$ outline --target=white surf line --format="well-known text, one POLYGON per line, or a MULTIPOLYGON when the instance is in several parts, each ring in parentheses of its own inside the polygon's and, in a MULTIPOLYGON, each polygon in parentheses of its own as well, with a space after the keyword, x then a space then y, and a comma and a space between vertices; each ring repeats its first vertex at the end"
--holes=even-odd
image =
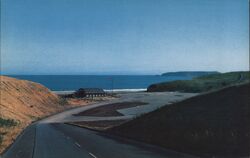
POLYGON ((97 158, 95 155, 89 152, 89 156, 90 154, 93 158, 97 158))
POLYGON ((81 145, 76 142, 75 141, 75 145, 79 147, 80 149, 81 145))

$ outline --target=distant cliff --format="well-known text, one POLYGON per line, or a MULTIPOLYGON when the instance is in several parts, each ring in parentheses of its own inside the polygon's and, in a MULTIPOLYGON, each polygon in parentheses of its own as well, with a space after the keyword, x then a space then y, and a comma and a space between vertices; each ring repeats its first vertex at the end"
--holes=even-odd
POLYGON ((194 78, 192 77, 197 77, 205 75, 216 74, 220 73, 216 71, 180 71, 178 72, 171 72, 163 73, 162 76, 179 76, 186 77, 190 77, 194 78))

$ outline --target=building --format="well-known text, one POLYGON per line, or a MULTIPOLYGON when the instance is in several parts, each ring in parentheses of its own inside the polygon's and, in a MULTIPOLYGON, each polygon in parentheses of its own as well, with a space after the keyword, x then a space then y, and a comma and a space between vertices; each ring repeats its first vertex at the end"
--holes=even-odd
POLYGON ((80 88, 80 89, 76 91, 73 95, 75 95, 73 96, 79 98, 86 97, 94 97, 101 96, 105 96, 106 94, 104 90, 99 88, 80 88))

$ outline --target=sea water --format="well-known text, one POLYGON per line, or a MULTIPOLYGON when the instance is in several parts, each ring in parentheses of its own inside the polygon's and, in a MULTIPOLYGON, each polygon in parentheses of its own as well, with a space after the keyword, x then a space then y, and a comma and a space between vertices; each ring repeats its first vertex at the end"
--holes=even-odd
POLYGON ((80 88, 101 88, 108 91, 110 90, 121 91, 125 90, 128 91, 141 91, 146 90, 146 88, 150 85, 155 83, 166 82, 176 80, 183 80, 190 79, 192 78, 177 76, 171 76, 151 75, 17 75, 13 76, 10 77, 15 77, 15 78, 27 80, 39 83, 47 87, 53 91, 74 91, 80 88))

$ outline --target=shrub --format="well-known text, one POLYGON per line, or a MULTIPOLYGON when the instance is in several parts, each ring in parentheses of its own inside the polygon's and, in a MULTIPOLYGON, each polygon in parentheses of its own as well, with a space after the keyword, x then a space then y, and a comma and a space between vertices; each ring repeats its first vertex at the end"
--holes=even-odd
POLYGON ((17 124, 17 122, 12 119, 5 119, 0 117, 0 127, 7 127, 16 126, 17 124))

